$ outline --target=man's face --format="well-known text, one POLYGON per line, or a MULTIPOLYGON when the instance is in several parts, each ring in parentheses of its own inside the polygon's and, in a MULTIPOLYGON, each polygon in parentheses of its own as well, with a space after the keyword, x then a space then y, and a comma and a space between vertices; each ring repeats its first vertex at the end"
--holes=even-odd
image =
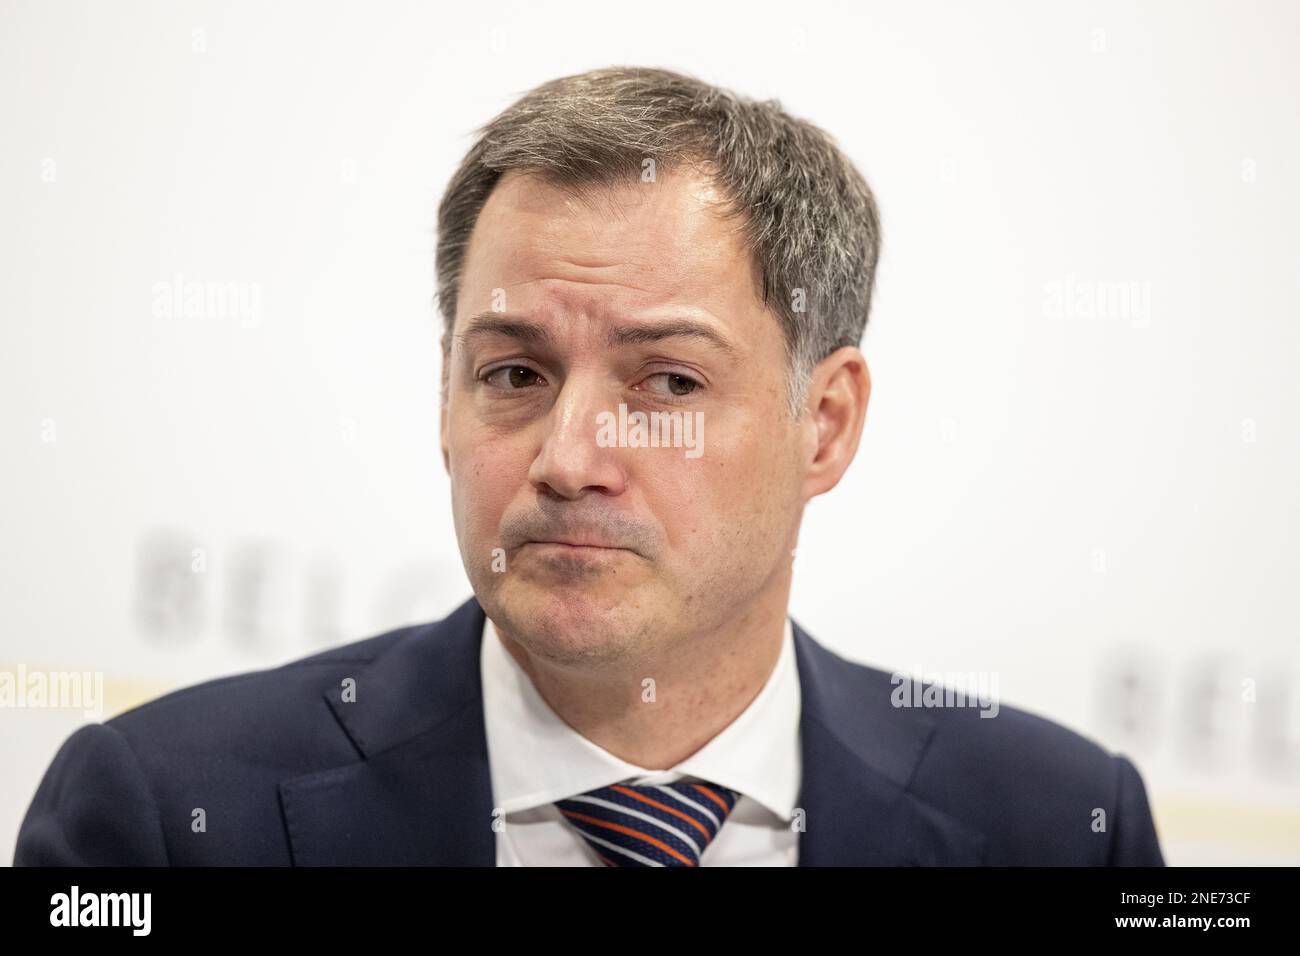
POLYGON ((494 189, 477 220, 463 266, 442 421, 442 446, 451 481, 455 525, 467 574, 481 604, 500 628, 532 654, 575 667, 644 659, 727 623, 742 624, 769 600, 784 614, 791 554, 803 502, 801 456, 808 430, 786 416, 787 360, 778 320, 760 303, 738 224, 719 217, 720 194, 698 173, 660 174, 658 181, 617 185, 585 202, 535 177, 508 173, 494 189), (678 447, 633 447, 635 426, 620 447, 619 404, 627 413, 673 413, 695 441, 678 431, 678 447))

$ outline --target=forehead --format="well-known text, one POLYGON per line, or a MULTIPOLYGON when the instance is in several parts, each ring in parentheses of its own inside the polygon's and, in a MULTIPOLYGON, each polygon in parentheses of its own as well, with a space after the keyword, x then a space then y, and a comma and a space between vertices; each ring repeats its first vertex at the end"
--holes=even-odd
MULTIPOLYGON (((487 307, 485 300, 498 288, 522 294, 525 300, 548 293, 576 300, 597 297, 613 306, 646 306, 686 304, 732 316, 761 309, 741 217, 726 217, 726 195, 702 172, 684 169, 668 173, 660 169, 655 181, 628 180, 575 193, 534 175, 510 172, 500 180, 481 211, 473 230, 462 271, 458 313, 475 312, 487 307)), ((511 310, 529 303, 514 301, 511 310)))

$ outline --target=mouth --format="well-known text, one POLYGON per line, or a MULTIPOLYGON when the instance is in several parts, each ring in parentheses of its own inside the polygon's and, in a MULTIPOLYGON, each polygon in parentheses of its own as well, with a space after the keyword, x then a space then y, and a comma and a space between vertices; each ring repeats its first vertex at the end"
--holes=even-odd
POLYGON ((602 552, 625 551, 630 549, 603 543, 586 541, 556 540, 535 540, 526 542, 524 546, 529 546, 569 550, 577 552, 602 552))
POLYGON ((638 558, 637 552, 596 539, 574 539, 529 540, 520 545, 518 553, 521 567, 529 567, 544 580, 589 581, 591 576, 612 573, 638 558))

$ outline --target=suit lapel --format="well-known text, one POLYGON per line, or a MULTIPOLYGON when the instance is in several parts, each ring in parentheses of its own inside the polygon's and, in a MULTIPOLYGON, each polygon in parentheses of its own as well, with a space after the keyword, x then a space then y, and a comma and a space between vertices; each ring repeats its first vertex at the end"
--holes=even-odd
POLYGON ((365 759, 359 762, 282 781, 280 795, 295 865, 447 865, 494 866, 496 837, 492 829, 492 799, 481 693, 479 651, 485 614, 473 598, 443 622, 416 628, 374 661, 357 668, 355 702, 342 702, 339 686, 324 689, 323 698, 365 759))
MULTIPOLYGON (((473 597, 442 622, 413 629, 375 660, 357 666, 355 702, 342 702, 339 687, 323 688, 323 698, 364 759, 358 762, 281 781, 280 796, 295 865, 495 865, 491 786, 482 701, 479 653, 485 613, 473 597)), ((985 838, 908 792, 908 784, 934 729, 934 718, 923 711, 890 706, 891 682, 885 672, 852 664, 819 645, 796 623, 793 627, 801 691, 802 784, 799 804, 806 824, 799 841, 799 865, 975 865, 983 860, 985 838)))
POLYGON ((985 837, 911 794, 907 787, 935 728, 934 717, 921 710, 891 706, 890 695, 894 688, 888 673, 848 662, 819 645, 796 623, 793 627, 802 698, 801 722, 802 784, 798 806, 803 810, 805 830, 800 834, 798 860, 799 866, 914 865, 978 865, 984 857, 985 837))

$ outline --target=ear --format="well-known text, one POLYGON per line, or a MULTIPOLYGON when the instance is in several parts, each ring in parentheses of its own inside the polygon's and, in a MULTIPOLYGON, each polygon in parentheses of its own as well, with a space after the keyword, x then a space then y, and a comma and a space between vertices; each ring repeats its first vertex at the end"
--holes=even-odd
POLYGON ((835 488, 855 456, 864 424, 871 388, 871 380, 866 360, 859 348, 847 346, 837 350, 815 367, 809 387, 805 412, 805 446, 804 501, 835 488))
POLYGON ((444 399, 440 404, 440 444, 445 470, 450 474, 449 457, 447 439, 447 404, 444 399))
POLYGON ((445 470, 450 474, 448 439, 448 428, 450 388, 450 373, 451 353, 450 328, 445 326, 441 340, 439 412, 439 422, 440 444, 445 470))

